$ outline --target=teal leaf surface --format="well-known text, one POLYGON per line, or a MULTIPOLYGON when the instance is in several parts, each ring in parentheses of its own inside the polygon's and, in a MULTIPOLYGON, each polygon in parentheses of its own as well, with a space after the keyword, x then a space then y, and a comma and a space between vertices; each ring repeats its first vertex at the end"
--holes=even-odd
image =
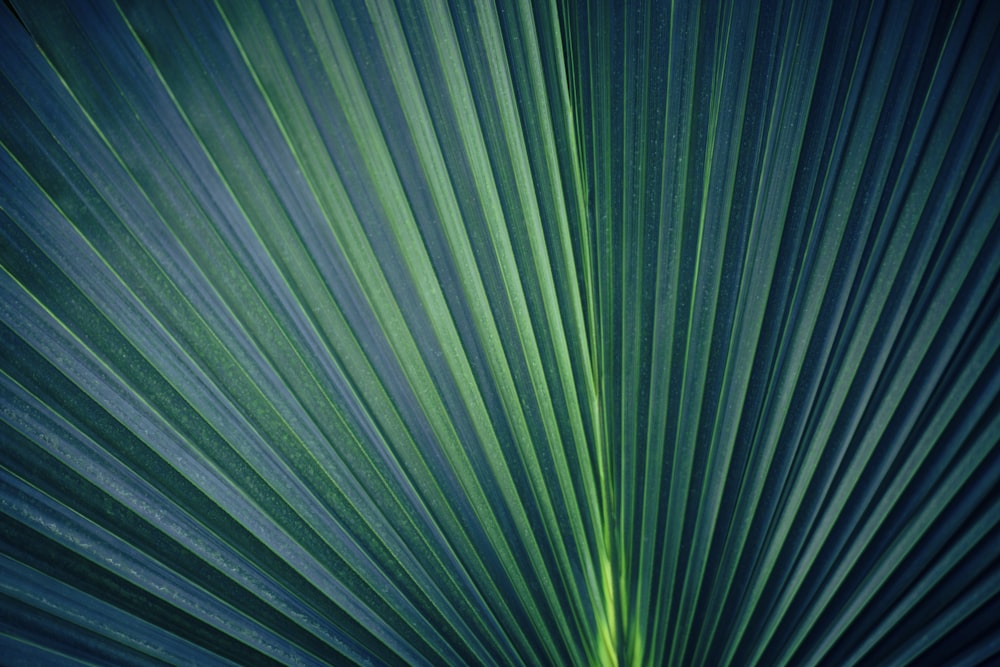
POLYGON ((808 1, 329 0, 9 0, 0 12, 0 665, 202 665, 984 665, 1000 659, 1000 63, 1000 6, 996 2, 808 1))

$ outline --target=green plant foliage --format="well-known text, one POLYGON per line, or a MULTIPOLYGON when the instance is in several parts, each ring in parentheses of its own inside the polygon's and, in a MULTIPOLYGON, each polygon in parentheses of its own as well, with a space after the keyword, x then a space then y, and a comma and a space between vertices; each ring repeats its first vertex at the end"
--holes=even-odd
POLYGON ((954 2, 784 0, 647 2, 462 0, 11 0, 0 13, 0 664, 24 664, 979 665, 1000 655, 1000 5, 990 0, 954 2))

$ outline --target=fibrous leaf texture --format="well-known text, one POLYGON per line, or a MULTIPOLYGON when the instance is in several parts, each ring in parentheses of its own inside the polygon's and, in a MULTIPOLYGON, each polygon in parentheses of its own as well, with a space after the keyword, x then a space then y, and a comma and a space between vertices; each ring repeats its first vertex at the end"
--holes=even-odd
POLYGON ((0 664, 693 665, 724 666, 979 665, 1000 659, 1000 7, 996 1, 752 0, 618 2, 561 0, 9 0, 0 12, 0 664))

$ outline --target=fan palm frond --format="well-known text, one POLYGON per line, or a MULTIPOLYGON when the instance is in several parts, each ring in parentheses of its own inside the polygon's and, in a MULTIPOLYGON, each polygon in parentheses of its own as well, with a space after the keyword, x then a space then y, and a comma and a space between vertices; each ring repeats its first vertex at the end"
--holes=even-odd
POLYGON ((15 0, 0 9, 0 663, 20 664, 978 665, 1000 656, 1000 103, 1000 10, 994 2, 600 2, 229 0, 177 2, 15 0))

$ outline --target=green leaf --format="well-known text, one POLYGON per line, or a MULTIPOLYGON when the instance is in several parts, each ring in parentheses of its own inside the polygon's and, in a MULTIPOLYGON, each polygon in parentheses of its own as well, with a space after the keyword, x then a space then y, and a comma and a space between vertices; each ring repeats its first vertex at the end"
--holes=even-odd
POLYGON ((436 0, 175 2, 16 0, 0 9, 0 660, 12 664, 382 664, 723 665, 984 664, 1000 655, 1000 74, 1000 13, 994 3, 808 2, 440 2, 436 0))

